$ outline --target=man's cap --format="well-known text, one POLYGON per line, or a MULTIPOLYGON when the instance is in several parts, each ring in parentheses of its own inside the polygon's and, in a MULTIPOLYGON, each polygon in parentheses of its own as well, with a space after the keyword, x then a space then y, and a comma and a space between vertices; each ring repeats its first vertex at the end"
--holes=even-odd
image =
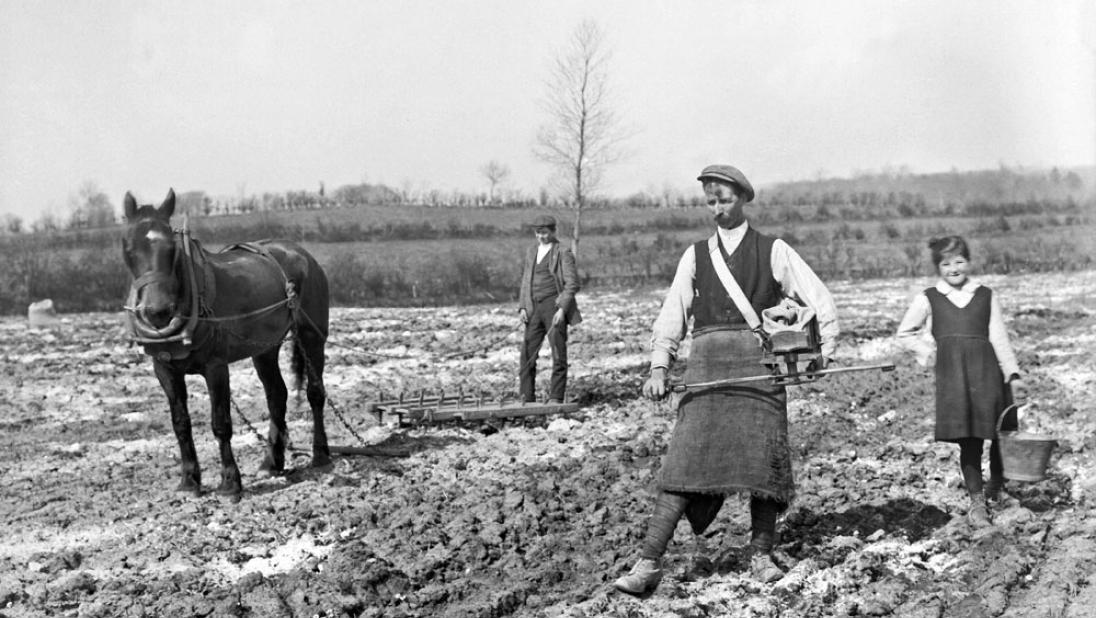
POLYGON ((702 182, 706 179, 714 179, 732 183, 740 187, 744 193, 745 201, 749 202, 753 200, 756 195, 752 186, 741 171, 735 167, 728 165, 715 164, 705 167, 697 179, 702 182))
POLYGON ((539 228, 547 228, 556 229, 556 222, 555 218, 549 215, 537 215, 528 226, 534 229, 539 228))

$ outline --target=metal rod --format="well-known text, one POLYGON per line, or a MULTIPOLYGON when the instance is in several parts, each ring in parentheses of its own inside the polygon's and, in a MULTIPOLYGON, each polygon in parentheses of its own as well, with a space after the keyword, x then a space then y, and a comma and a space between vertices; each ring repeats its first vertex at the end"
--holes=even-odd
POLYGON ((409 457, 411 453, 410 449, 401 447, 368 446, 343 446, 329 445, 329 452, 342 455, 353 455, 383 457, 409 457))
POLYGON ((689 389, 693 389, 732 385, 763 381, 776 381, 793 380, 799 378, 811 378, 829 375, 859 371, 880 370, 886 372, 895 370, 895 364, 884 364, 850 367, 841 367, 800 373, 784 374, 774 374, 733 378, 688 384, 674 384, 669 387, 672 392, 683 392, 689 389))

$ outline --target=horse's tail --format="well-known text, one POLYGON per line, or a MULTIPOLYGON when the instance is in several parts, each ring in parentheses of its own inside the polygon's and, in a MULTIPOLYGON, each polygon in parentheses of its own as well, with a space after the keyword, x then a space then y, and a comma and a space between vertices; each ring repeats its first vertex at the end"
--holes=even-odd
POLYGON ((293 376, 293 389, 299 393, 304 382, 307 361, 303 352, 303 345, 300 339, 300 332, 295 332, 293 339, 291 361, 290 365, 293 376))

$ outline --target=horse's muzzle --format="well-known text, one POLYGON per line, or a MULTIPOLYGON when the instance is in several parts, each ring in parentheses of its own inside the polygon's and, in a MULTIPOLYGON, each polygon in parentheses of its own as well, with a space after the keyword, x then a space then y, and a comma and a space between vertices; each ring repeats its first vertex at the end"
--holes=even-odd
POLYGON ((176 314, 176 307, 173 303, 163 307, 152 309, 145 305, 138 305, 138 314, 143 322, 155 328, 162 328, 168 325, 176 314))
POLYGON ((184 325, 184 318, 170 310, 157 313, 150 317, 146 307, 138 306, 134 312, 134 318, 131 322, 136 335, 146 339, 161 339, 173 336, 180 332, 184 325))

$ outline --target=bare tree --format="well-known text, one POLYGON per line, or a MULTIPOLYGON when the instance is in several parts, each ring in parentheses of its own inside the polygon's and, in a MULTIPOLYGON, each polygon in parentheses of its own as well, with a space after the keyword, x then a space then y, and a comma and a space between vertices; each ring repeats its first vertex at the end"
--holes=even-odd
POLYGON ((85 181, 80 187, 77 194, 69 198, 69 208, 70 212, 69 225, 71 229, 104 227, 114 224, 116 217, 115 210, 108 196, 100 190, 96 183, 92 181, 85 181))
POLYGON ((489 182, 489 203, 494 203, 495 190, 497 186, 508 178, 510 174, 509 167, 495 160, 491 160, 481 168, 481 172, 489 182))
POLYGON ((606 46, 604 33, 595 21, 586 20, 578 26, 564 49, 556 58, 543 103, 550 120, 538 132, 534 153, 540 159, 554 166, 564 179, 567 199, 576 210, 572 234, 572 248, 577 257, 582 212, 591 194, 596 190, 605 166, 616 161, 622 156, 621 143, 628 136, 612 104, 609 85, 609 62, 612 55, 606 46))

